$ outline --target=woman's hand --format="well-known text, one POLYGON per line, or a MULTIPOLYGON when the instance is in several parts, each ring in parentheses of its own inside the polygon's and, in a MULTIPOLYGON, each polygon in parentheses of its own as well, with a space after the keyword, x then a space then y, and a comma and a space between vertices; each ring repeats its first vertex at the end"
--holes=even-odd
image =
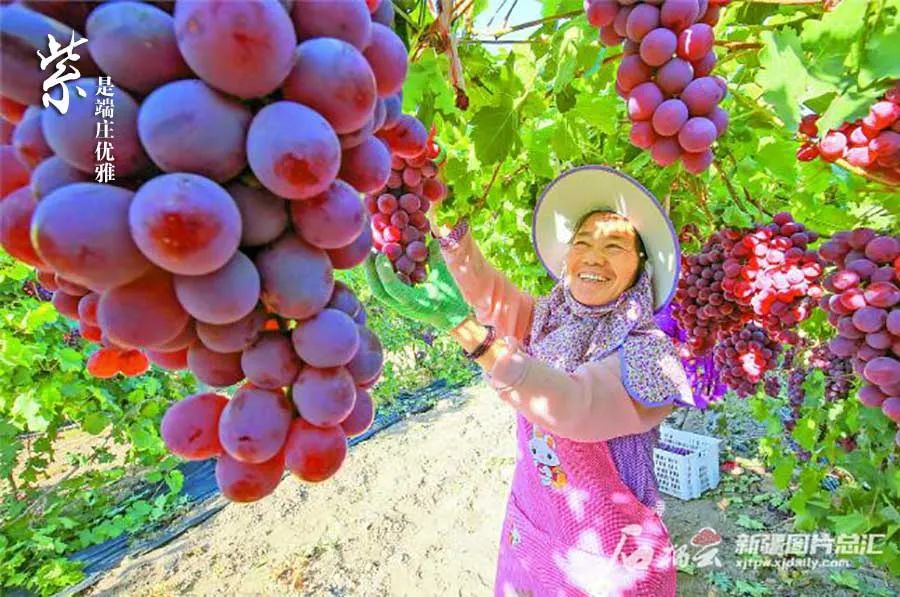
POLYGON ((367 259, 365 273, 369 284, 375 297, 385 305, 404 317, 432 325, 443 332, 447 332, 455 328, 466 319, 472 310, 463 297, 444 261, 437 242, 433 240, 428 244, 430 271, 425 281, 415 286, 404 284, 397 276, 390 261, 385 255, 380 253, 367 259))

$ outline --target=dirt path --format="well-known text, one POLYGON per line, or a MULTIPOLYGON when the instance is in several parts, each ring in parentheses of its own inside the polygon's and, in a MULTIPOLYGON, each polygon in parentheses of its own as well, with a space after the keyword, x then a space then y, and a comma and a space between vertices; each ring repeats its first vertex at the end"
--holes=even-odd
POLYGON ((273 495, 253 505, 230 505, 205 524, 191 530, 159 550, 134 559, 126 559, 92 588, 92 595, 284 595, 487 595, 491 591, 507 488, 511 480, 515 455, 513 411, 482 385, 464 390, 465 395, 442 400, 434 409, 397 424, 351 449, 343 467, 332 479, 320 485, 303 484, 286 477, 273 495))
MULTIPOLYGON (((338 475, 321 485, 303 484, 287 477, 273 495, 256 504, 228 506, 211 519, 156 551, 124 561, 90 589, 90 595, 207 595, 219 597, 232 595, 487 596, 492 594, 500 528, 515 460, 514 411, 482 383, 462 390, 462 394, 441 400, 434 410, 406 419, 353 448, 338 475)), ((741 477, 725 476, 718 490, 686 503, 666 496, 665 520, 675 546, 686 544, 699 529, 712 526, 722 537, 722 567, 694 569, 693 574, 678 573, 679 595, 698 597, 708 595, 743 594, 788 596, 818 594, 825 589, 832 597, 855 594, 835 587, 823 572, 788 581, 773 571, 739 571, 734 552, 736 537, 747 532, 740 519, 758 521, 771 531, 788 529, 787 516, 753 495, 776 497, 766 476, 747 472, 741 477), (733 587, 748 581, 760 592, 745 593, 733 587)))

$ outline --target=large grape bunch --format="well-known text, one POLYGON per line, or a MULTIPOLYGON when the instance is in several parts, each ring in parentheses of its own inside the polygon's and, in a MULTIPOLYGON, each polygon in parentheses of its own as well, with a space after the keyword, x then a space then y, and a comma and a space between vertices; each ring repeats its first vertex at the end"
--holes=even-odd
POLYGON ((140 371, 149 361, 171 370, 188 368, 205 385, 220 389, 240 384, 232 398, 206 391, 173 404, 162 422, 162 436, 171 451, 188 459, 218 458, 216 473, 220 490, 232 501, 254 501, 272 492, 286 469, 308 482, 328 479, 342 465, 349 437, 362 433, 374 418, 368 391, 381 376, 383 357, 379 340, 366 326, 366 313, 353 291, 335 279, 335 271, 362 264, 373 245, 363 194, 384 186, 390 174, 391 153, 421 151, 421 136, 400 113, 400 93, 407 71, 407 49, 391 28, 394 14, 390 0, 211 0, 153 4, 125 2, 29 3, 0 6, 0 95, 7 120, 0 154, 3 170, 0 243, 12 256, 39 269, 39 283, 54 291, 53 304, 65 315, 80 322, 82 334, 104 345, 90 358, 89 370, 101 376, 140 371), (45 72, 39 69, 37 50, 47 51, 47 34, 66 44, 75 30, 90 40, 77 48, 82 78, 71 82, 67 114, 40 105, 45 72), (116 180, 102 185, 94 182, 99 74, 109 76, 114 86, 113 149, 116 180))
POLYGON ((795 221, 790 214, 783 212, 774 216, 768 224, 758 224, 749 229, 726 228, 711 235, 698 254, 682 256, 682 270, 675 297, 678 307, 673 314, 687 334, 687 343, 695 354, 701 355, 710 350, 717 340, 722 340, 751 321, 758 323, 772 339, 792 344, 798 340, 795 326, 810 316, 816 300, 823 294, 820 284, 823 268, 820 258, 808 246, 818 239, 818 234, 795 221))
MULTIPOLYGON (((831 293, 820 298, 820 305, 828 314, 828 320, 837 330, 837 336, 830 341, 829 346, 832 352, 839 357, 849 358, 854 372, 863 378, 864 383, 858 394, 860 401, 867 406, 880 409, 889 418, 900 426, 900 236, 881 234, 869 228, 859 228, 854 230, 838 232, 818 249, 822 258, 837 267, 825 278, 824 286, 831 293)), ((900 446, 900 430, 896 440, 900 446)))
POLYGON ((617 0, 585 0, 584 5, 588 21, 600 30, 600 42, 609 47, 624 42, 622 59, 618 66, 615 89, 627 103, 628 116, 632 123, 630 138, 632 144, 651 153, 653 160, 663 168, 681 160, 686 171, 700 175, 713 161, 712 145, 728 128, 728 114, 717 105, 724 99, 727 89, 723 78, 711 75, 717 60, 713 47, 715 38, 713 28, 718 21, 721 8, 728 0, 659 0, 651 1, 617 0))
POLYGON ((796 154, 799 161, 810 161, 820 158, 829 163, 842 158, 851 165, 879 175, 893 185, 900 185, 900 81, 881 98, 871 106, 867 115, 852 122, 846 122, 839 127, 820 135, 817 125, 818 115, 812 112, 802 119, 798 134, 803 142, 796 154))
POLYGON ((429 224, 426 214, 432 204, 440 201, 446 196, 447 190, 440 177, 440 165, 435 162, 440 150, 433 143, 433 128, 426 148, 413 157, 407 158, 394 154, 391 160, 391 173, 384 187, 366 196, 365 203, 370 214, 374 247, 389 258, 399 279, 407 284, 414 284, 424 281, 427 275, 428 248, 426 244, 429 224))

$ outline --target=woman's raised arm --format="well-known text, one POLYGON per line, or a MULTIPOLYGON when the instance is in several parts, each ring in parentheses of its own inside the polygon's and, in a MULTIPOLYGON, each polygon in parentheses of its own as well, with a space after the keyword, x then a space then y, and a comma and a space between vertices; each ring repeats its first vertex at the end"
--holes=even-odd
POLYGON ((498 336, 512 336, 523 341, 530 329, 534 306, 534 299, 528 294, 519 289, 500 272, 488 263, 472 237, 466 221, 462 219, 448 235, 438 238, 443 256, 449 270, 467 303, 471 305, 479 322, 496 328, 498 336))
POLYGON ((630 394, 622 380, 619 350, 602 360, 585 363, 571 373, 560 370, 525 354, 512 342, 497 356, 489 373, 491 385, 497 390, 500 397, 521 412, 530 421, 562 437, 581 442, 605 441, 614 437, 644 432, 658 425, 673 409, 673 404, 646 405, 630 394))

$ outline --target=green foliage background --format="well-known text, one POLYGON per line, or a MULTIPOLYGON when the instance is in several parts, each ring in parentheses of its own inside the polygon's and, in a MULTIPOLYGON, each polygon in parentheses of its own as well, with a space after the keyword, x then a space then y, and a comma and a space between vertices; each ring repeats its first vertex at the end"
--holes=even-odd
MULTIPOLYGON (((900 203, 895 190, 844 165, 796 161, 796 128, 805 108, 821 113, 821 130, 858 117, 900 76, 900 0, 844 0, 829 13, 819 4, 784 5, 737 0, 726 6, 717 31, 719 62, 715 72, 728 80, 729 94, 723 104, 731 119, 729 131, 717 144, 715 165, 698 177, 674 167, 660 169, 645 152, 630 146, 624 104, 613 89, 620 48, 603 48, 583 15, 552 18, 582 8, 582 0, 550 0, 543 2, 545 22, 523 43, 501 47, 476 43, 467 18, 459 20, 460 53, 470 105, 466 111, 457 110, 445 55, 428 46, 431 19, 423 0, 398 0, 398 30, 416 53, 404 91, 404 109, 435 127, 448 159, 442 173, 452 192, 439 209, 441 222, 467 216, 483 253, 515 282, 535 294, 547 291, 552 283, 538 262, 530 242, 531 211, 545 185, 568 167, 591 163, 611 164, 637 178, 667 206, 676 227, 695 223, 704 237, 722 226, 746 226, 783 210, 824 235, 863 225, 897 232, 900 203)), ((192 375, 168 375, 157 369, 137 379, 98 381, 85 374, 86 345, 69 345, 70 324, 45 303, 27 296, 21 287, 33 274, 4 255, 0 261, 0 292, 3 302, 0 342, 0 494, 0 585, 51 593, 78 581, 83 572, 65 557, 73 551, 152 523, 162 523, 178 505, 182 479, 160 441, 157 425, 167 405, 196 388, 192 375), (104 439, 88 456, 73 456, 51 485, 44 476, 56 454, 64 424, 104 439)), ((892 428, 885 417, 852 399, 825 406, 820 378, 813 376, 794 439, 814 457, 801 464, 782 443, 777 408, 785 401, 759 395, 750 399, 756 415, 772 432, 760 445, 779 487, 789 494, 797 529, 827 532, 884 533, 889 547, 875 562, 900 574, 897 532, 900 528, 900 479, 892 428), (832 495, 820 488, 821 479, 836 466, 852 477, 832 495), (848 454, 834 447, 835 438, 857 433, 858 449, 848 454)), ((435 376, 462 379, 470 374, 449 338, 423 339, 433 331, 392 317, 371 300, 359 271, 342 276, 366 302, 370 326, 394 356, 374 392, 377 401, 387 404, 398 391, 423 385, 435 376)), ((833 333, 820 313, 802 326, 806 335, 823 340, 833 333)), ((488 3, 478 0, 475 13, 488 3)))

